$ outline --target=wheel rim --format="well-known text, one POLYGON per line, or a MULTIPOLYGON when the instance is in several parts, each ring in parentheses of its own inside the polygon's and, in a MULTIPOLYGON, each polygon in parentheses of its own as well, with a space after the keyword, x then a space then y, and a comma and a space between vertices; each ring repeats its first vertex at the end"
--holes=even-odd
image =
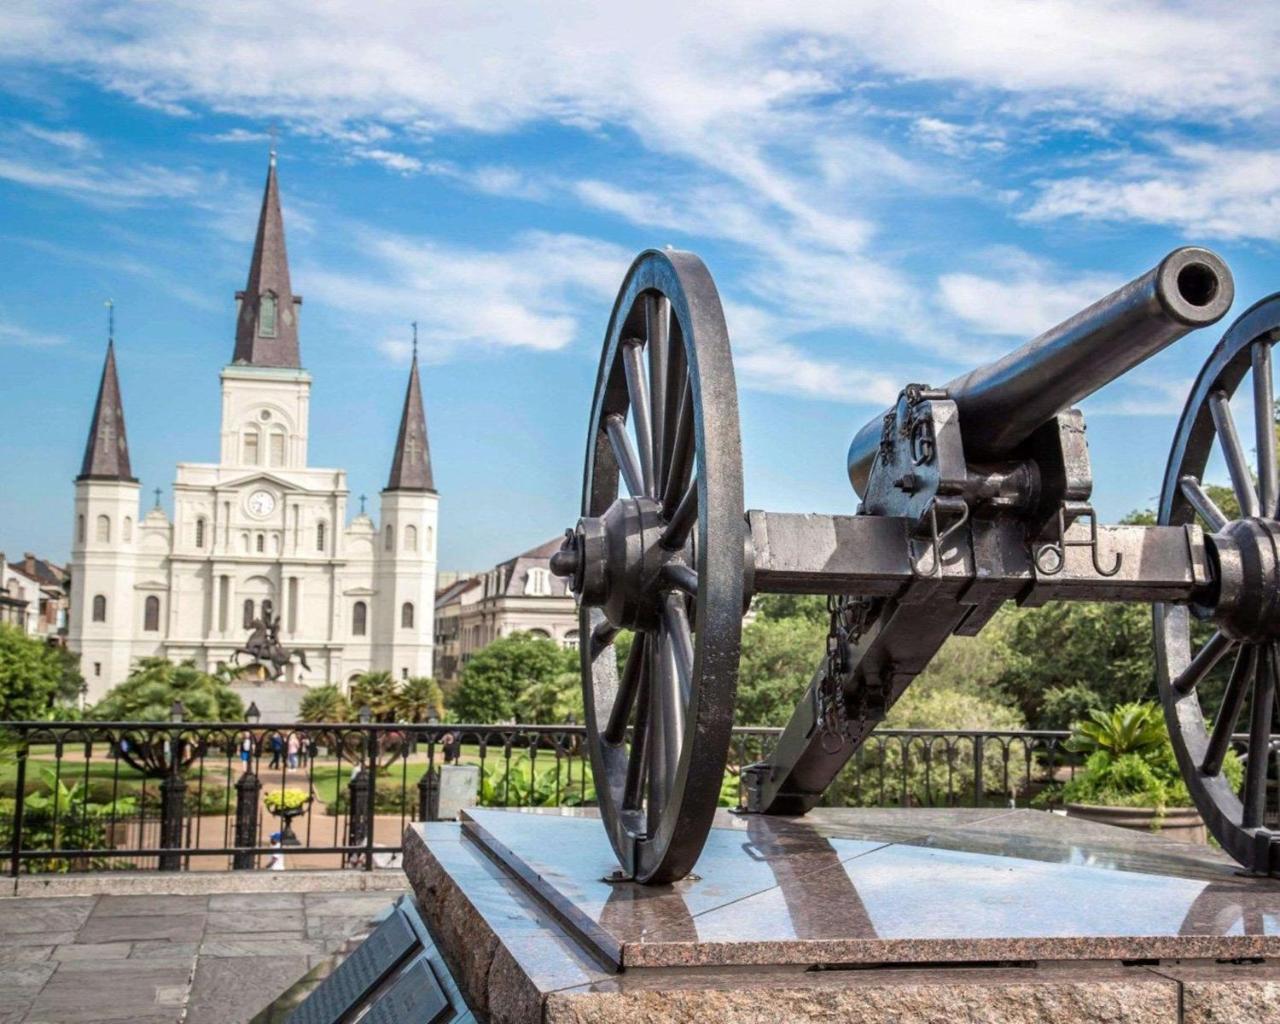
POLYGON ((1265 824, 1266 784, 1280 647, 1275 584, 1276 541, 1280 534, 1280 470, 1277 466, 1271 350, 1280 321, 1280 295, 1257 303, 1233 323, 1202 369, 1183 412, 1164 479, 1159 516, 1161 525, 1202 524, 1220 581, 1227 579, 1222 567, 1236 564, 1239 538, 1250 545, 1248 564, 1248 582, 1236 592, 1221 582, 1210 607, 1196 608, 1157 603, 1154 613, 1158 687, 1181 774, 1208 829, 1231 855, 1250 870, 1269 874, 1280 871, 1280 846, 1265 824), (1230 520, 1205 491, 1204 472, 1215 449, 1222 453, 1242 516, 1230 520), (1246 387, 1254 410, 1256 461, 1251 466, 1229 405, 1231 397, 1246 387), (1237 794, 1221 767, 1236 731, 1249 732, 1243 791, 1237 794), (1206 681, 1219 662, 1231 668, 1221 700, 1205 699, 1206 681), (1192 627, 1199 616, 1217 627, 1206 643, 1193 643, 1192 627))
POLYGON ((581 659, 589 746, 600 810, 617 856, 626 871, 640 882, 670 882, 688 875, 702 849, 717 805, 730 742, 739 655, 744 585, 744 520, 737 398, 727 330, 715 285, 702 262, 691 253, 650 251, 639 255, 623 282, 606 335, 589 426, 581 520, 553 562, 553 571, 569 576, 580 603, 581 659), (633 630, 632 648, 621 672, 612 642, 623 628, 633 630))

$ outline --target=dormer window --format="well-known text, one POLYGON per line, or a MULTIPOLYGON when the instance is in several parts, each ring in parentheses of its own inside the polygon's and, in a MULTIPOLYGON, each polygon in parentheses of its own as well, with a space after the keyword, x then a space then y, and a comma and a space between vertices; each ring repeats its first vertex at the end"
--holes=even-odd
POLYGON ((259 335, 263 337, 275 337, 277 332, 277 299, 273 293, 268 292, 260 297, 259 304, 259 335))

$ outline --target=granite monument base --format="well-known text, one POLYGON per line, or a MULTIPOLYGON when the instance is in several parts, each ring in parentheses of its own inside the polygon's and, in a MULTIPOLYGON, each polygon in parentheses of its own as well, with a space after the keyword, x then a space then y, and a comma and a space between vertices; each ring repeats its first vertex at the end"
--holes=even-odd
POLYGON ((1232 862, 1213 850, 1031 810, 841 810, 817 811, 798 819, 721 814, 696 870, 698 875, 671 886, 649 887, 611 880, 616 864, 600 823, 582 812, 464 811, 460 822, 412 825, 405 836, 405 869, 441 952, 476 1015, 498 1024, 674 1022, 1066 1022, 1280 1022, 1280 881, 1241 876, 1232 862))

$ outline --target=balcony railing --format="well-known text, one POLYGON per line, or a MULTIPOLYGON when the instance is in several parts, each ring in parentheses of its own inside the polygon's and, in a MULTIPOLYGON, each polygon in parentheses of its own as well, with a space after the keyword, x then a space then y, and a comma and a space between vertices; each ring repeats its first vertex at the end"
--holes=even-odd
MULTIPOLYGON (((595 798, 582 725, 305 724, 77 722, 0 722, 0 856, 10 873, 122 869, 209 870, 264 868, 282 860, 289 867, 373 867, 394 862, 406 823, 437 817, 442 766, 475 765, 479 784, 474 803, 498 807, 591 805, 595 798), (297 807, 280 807, 287 790, 297 807), (283 846, 270 838, 282 832, 283 846)), ((1024 804, 1045 785, 1071 776, 1077 761, 1062 748, 1067 732, 882 730, 874 733, 826 795, 826 803, 839 806, 926 807, 1024 804)), ((741 801, 740 769, 768 754, 780 729, 737 728, 734 733, 721 801, 730 808, 741 801)))

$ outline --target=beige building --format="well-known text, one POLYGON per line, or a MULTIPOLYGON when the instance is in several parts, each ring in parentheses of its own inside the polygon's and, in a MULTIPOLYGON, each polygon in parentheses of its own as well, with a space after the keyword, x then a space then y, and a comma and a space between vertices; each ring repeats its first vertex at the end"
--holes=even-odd
POLYGON ((310 670, 291 664, 290 680, 346 682, 364 670, 388 670, 398 677, 430 674, 432 668, 438 496, 434 487, 416 355, 411 366, 388 485, 381 494, 379 522, 362 512, 348 522, 346 471, 308 465, 311 377, 301 365, 298 324, 302 298, 291 290, 274 155, 271 160, 246 288, 237 294, 234 358, 221 372, 221 431, 217 463, 179 463, 174 488, 174 520, 158 506, 140 515, 138 482, 131 474, 120 388, 111 339, 75 494, 69 646, 80 654, 91 702, 123 679, 140 656, 192 659, 207 671, 231 659, 270 600, 283 645, 303 652, 310 670))
POLYGON ((436 641, 435 677, 443 683, 453 682, 472 655, 492 641, 522 630, 549 638, 566 647, 578 646, 578 620, 576 603, 564 580, 550 573, 550 557, 560 548, 563 538, 557 537, 470 579, 461 580, 440 591, 435 602, 436 641))
POLYGON ((4 611, 0 613, 0 620, 21 627, 26 634, 47 638, 57 638, 66 636, 68 605, 67 588, 68 574, 65 568, 26 552, 21 562, 8 562, 0 551, 0 589, 6 598, 4 611))

